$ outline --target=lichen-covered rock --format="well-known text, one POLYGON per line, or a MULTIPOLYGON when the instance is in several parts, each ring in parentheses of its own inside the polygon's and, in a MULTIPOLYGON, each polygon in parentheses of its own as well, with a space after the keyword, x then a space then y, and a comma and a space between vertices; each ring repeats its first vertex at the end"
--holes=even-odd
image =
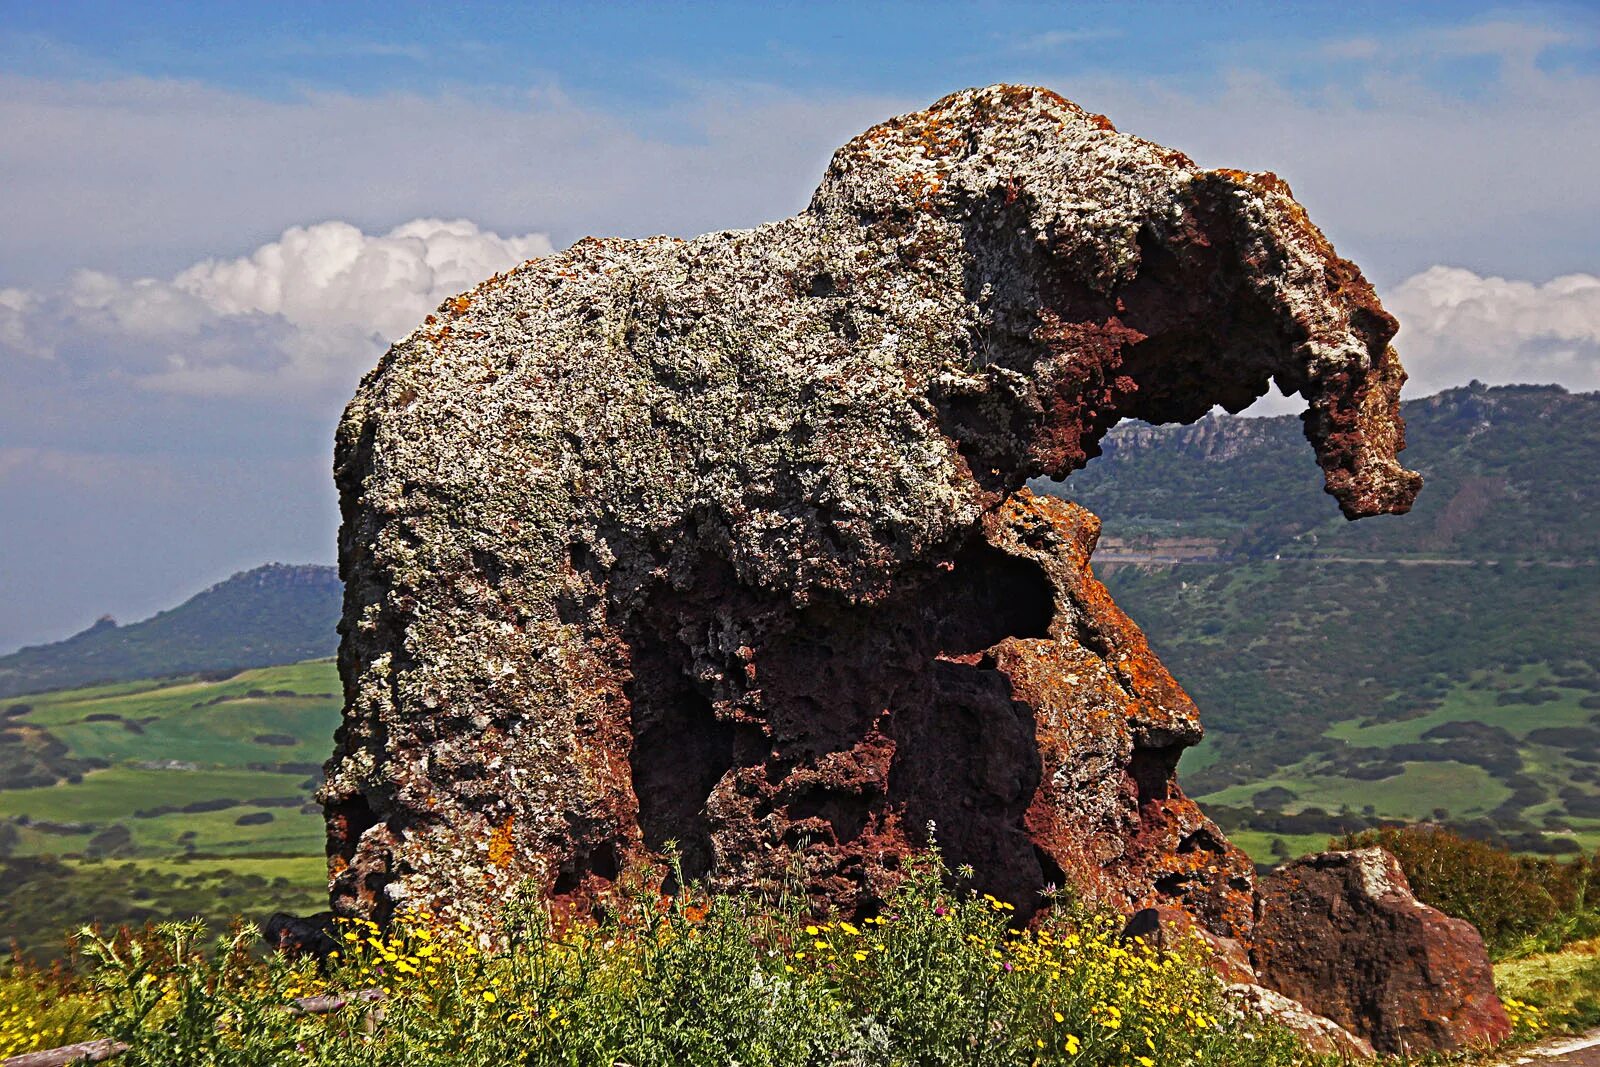
POLYGON ((1480 935, 1470 924, 1416 901, 1396 859, 1380 848, 1318 854, 1283 865, 1261 880, 1253 956, 1262 982, 1367 1039, 1381 1052, 1410 1054, 1457 1050, 1495 1043, 1507 1037, 1511 1024, 1495 992, 1492 970, 1480 935))
POLYGON ((1188 951, 1195 954, 1228 985, 1253 985, 1258 980, 1246 945, 1234 938, 1221 936, 1201 924, 1191 912, 1179 907, 1164 904, 1141 909, 1129 917, 1120 936, 1123 941, 1138 941, 1163 952, 1188 951))
POLYGON ((1271 1021, 1295 1034, 1310 1052, 1320 1055, 1340 1057, 1342 1061, 1363 1061, 1375 1058, 1376 1053, 1371 1043, 1349 1031, 1332 1020, 1308 1010, 1304 1005, 1274 990, 1252 983, 1239 983, 1228 986, 1228 994, 1240 1008, 1254 1015, 1271 1021))
POLYGON ((762 885, 798 861, 818 902, 854 908, 883 893, 932 822, 946 851, 1026 911, 1042 885, 1066 878, 1126 907, 1181 901, 1222 935, 1249 932, 1249 866, 1172 783, 1178 753, 1201 736, 1194 708, 1088 573, 1093 517, 1019 492, 1029 478, 1077 469, 1120 418, 1189 422, 1217 404, 1237 411, 1275 383, 1307 399, 1306 429, 1331 491, 1349 517, 1406 510, 1420 481, 1401 467, 1394 326, 1355 267, 1340 259, 1273 175, 1203 169, 1043 90, 1004 86, 963 92, 871 129, 838 151, 809 207, 791 220, 693 239, 589 240, 496 277, 445 304, 365 377, 338 430, 345 712, 324 794, 335 909, 381 917, 403 902, 479 913, 520 882, 579 903, 677 840, 686 872, 722 887, 762 885))

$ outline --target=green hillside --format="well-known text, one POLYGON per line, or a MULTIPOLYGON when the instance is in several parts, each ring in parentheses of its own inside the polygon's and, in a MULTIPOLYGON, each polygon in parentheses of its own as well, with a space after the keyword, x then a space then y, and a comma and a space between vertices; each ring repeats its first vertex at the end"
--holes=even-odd
POLYGON ((312 798, 340 716, 339 678, 331 659, 241 672, 220 682, 191 678, 123 683, 27 696, 0 710, 0 937, 46 955, 58 949, 61 931, 88 922, 134 922, 199 914, 221 924, 230 915, 325 908, 322 818, 312 798))
POLYGON ((171 609, 138 623, 120 627, 108 617, 73 637, 51 644, 27 647, 0 658, 0 698, 64 688, 169 675, 239 670, 332 655, 338 643, 334 628, 340 613, 342 587, 334 567, 270 564, 234 575, 171 609))
POLYGON ((1296 418, 1209 417, 1191 427, 1126 427, 1113 433, 1102 458, 1057 488, 1099 513, 1106 524, 1096 570, 1201 707, 1209 738, 1184 758, 1183 781, 1224 824, 1264 851, 1274 838, 1310 840, 1378 818, 1440 818, 1528 849, 1557 850, 1600 844, 1600 455, 1600 395, 1529 386, 1491 388, 1476 385, 1405 404, 1409 446, 1404 458, 1428 479, 1413 514, 1346 523, 1326 495, 1296 418))

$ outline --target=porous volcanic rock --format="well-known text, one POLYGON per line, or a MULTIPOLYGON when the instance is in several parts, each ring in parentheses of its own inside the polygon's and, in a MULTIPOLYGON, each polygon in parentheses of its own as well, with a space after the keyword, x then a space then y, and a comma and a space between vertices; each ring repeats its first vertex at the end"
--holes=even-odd
POLYGON ((1194 952, 1228 985, 1255 985, 1257 976, 1246 945, 1234 938, 1220 936, 1205 926, 1189 911, 1177 906, 1162 904, 1141 909, 1130 916, 1120 936, 1123 941, 1138 941, 1164 952, 1187 950, 1194 952))
POLYGON ((871 907, 933 828, 948 857, 1026 913, 1045 884, 1067 880, 1120 907, 1181 903, 1220 935, 1249 935, 1250 867, 1173 783, 1178 754, 1201 737, 1195 709, 1087 569, 1098 523, 1082 509, 1029 496, 1025 482, 1078 469, 1119 419, 1192 422, 1215 405, 1239 411, 1275 384, 1307 399, 1306 430, 1331 492, 1349 518, 1408 509, 1421 481, 1402 467, 1395 326, 1358 270, 1336 254, 1274 175, 1199 168, 1181 153, 1136 138, 1046 90, 999 86, 962 92, 869 130, 837 152, 807 210, 781 222, 693 239, 585 240, 449 300, 365 377, 337 432, 345 712, 324 790, 335 910, 382 918, 399 905, 424 905, 481 918, 517 883, 578 906, 604 893, 627 866, 656 870, 666 841, 678 841, 685 871, 720 889, 774 884, 797 861, 819 906, 871 907))
POLYGON ((1380 848, 1312 855, 1281 866, 1261 880, 1253 958, 1262 982, 1367 1039, 1381 1052, 1408 1053, 1456 1050, 1499 1042, 1510 1032, 1510 1023, 1495 991, 1492 971, 1481 937, 1472 925, 1417 902, 1396 859, 1380 848))

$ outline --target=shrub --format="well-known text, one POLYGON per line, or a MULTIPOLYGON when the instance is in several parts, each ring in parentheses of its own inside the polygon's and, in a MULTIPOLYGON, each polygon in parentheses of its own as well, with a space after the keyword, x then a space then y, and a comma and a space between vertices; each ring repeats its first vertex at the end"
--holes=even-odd
POLYGON ((1582 857, 1563 863, 1548 859, 1519 856, 1487 842, 1473 840, 1435 825, 1388 827, 1347 836, 1338 844, 1349 849, 1379 845, 1396 856, 1417 898, 1447 914, 1473 923, 1482 935, 1492 957, 1504 958, 1555 947, 1577 937, 1592 935, 1600 925, 1587 894, 1593 864, 1582 857))

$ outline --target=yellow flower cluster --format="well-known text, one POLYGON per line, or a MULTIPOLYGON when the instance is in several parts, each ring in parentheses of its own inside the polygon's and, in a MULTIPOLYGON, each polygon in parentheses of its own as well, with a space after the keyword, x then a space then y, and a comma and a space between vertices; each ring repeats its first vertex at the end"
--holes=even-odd
MULTIPOLYGON (((340 920, 342 948, 332 951, 329 960, 340 983, 384 990, 387 994, 432 998, 435 994, 468 997, 488 1006, 501 1003, 500 978, 488 976, 485 955, 472 928, 462 921, 449 925, 428 912, 417 911, 399 914, 386 929, 364 919, 340 920)), ((328 981, 308 976, 303 989, 293 995, 325 991, 328 981)))
POLYGON ((77 1039, 83 1013, 75 997, 65 996, 61 988, 44 976, 11 973, 0 975, 0 1059, 68 1043, 77 1039))
MULTIPOLYGON (((1175 1041, 1216 1033, 1223 1024, 1217 984, 1207 969, 1198 965, 1199 953, 1161 953, 1139 941, 1123 942, 1116 918, 1090 915, 1068 925, 1018 929, 1009 926, 1013 905, 988 894, 976 900, 978 914, 993 918, 974 920, 973 912, 931 903, 934 931, 954 924, 952 948, 982 961, 995 982, 1010 989, 1015 997, 1049 1005, 1048 1016, 1030 1028, 1033 1048, 1071 1059, 1088 1052, 1094 1060, 1109 1056, 1139 1067, 1152 1067, 1175 1041)), ((820 977, 844 989, 873 979, 885 954, 931 949, 926 925, 913 916, 891 915, 864 919, 860 927, 845 920, 806 924, 785 962, 785 973, 820 977), (896 934, 900 927, 912 928, 903 938, 896 934), (901 944, 906 938, 921 939, 917 944, 901 944)))
POLYGON ((1545 1025, 1543 1014, 1540 1009, 1531 1003, 1508 996, 1502 996, 1501 999, 1514 1031, 1530 1036, 1543 1030, 1545 1025))
POLYGON ((1286 1067, 1280 1035, 1241 1028, 1241 1016, 1227 1009, 1220 983, 1190 952, 1165 953, 1120 938, 1120 918, 1065 908, 1020 929, 1012 905, 993 896, 951 894, 931 869, 884 904, 884 913, 863 918, 813 917, 802 902, 776 907, 745 898, 709 898, 695 890, 667 899, 650 884, 597 919, 514 899, 490 932, 419 911, 398 915, 382 926, 362 920, 342 921, 333 932, 338 947, 322 967, 310 960, 262 959, 226 946, 203 957, 172 931, 146 946, 103 943, 96 989, 155 1044, 178 1032, 225 1032, 230 1040, 298 1050, 277 1062, 338 1067, 403 1061, 410 1048, 426 1048, 440 1062, 474 1062, 492 1046, 536 1067, 582 1062, 595 1048, 626 1062, 731 1062, 758 1047, 802 1051, 857 1042, 869 1027, 893 1043, 894 1062, 952 1062, 951 1057, 1054 1067, 1153 1067, 1164 1065, 1286 1067), (311 1015, 283 1010, 289 998, 379 989, 384 998, 351 997, 336 1011, 311 1015))

